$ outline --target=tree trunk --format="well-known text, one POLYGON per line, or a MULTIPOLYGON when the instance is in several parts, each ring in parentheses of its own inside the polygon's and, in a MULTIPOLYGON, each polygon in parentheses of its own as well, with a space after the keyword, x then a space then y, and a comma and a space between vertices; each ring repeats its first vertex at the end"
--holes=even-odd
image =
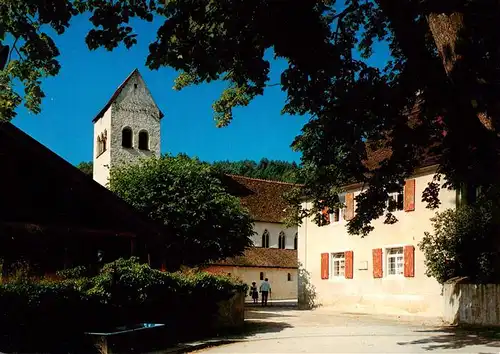
POLYGON ((445 70, 448 75, 452 73, 455 63, 460 59, 460 55, 456 51, 456 46, 460 31, 463 29, 463 14, 460 13, 444 14, 431 13, 427 18, 430 30, 443 63, 445 70))
MULTIPOLYGON (((474 110, 480 100, 480 97, 474 97, 473 93, 469 91, 470 85, 466 84, 475 78, 469 78, 467 70, 459 65, 460 61, 464 59, 462 54, 456 50, 460 41, 464 42, 466 40, 462 36, 464 29, 464 14, 459 12, 452 12, 450 13, 430 13, 427 17, 430 30, 443 64, 446 73, 450 81, 454 85, 459 85, 458 90, 463 98, 467 100, 474 110)), ((490 131, 494 130, 493 119, 484 112, 477 112, 477 117, 484 128, 490 131)))

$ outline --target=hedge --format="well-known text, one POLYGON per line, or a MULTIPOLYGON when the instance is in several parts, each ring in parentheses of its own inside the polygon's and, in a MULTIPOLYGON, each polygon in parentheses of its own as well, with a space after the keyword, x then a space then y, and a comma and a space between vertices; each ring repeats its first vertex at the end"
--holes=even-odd
POLYGON ((195 334, 206 332, 217 312, 217 302, 231 298, 236 291, 247 292, 247 286, 228 277, 200 272, 189 272, 165 273, 151 268, 146 264, 140 264, 135 257, 127 260, 123 259, 104 265, 99 274, 92 277, 81 277, 85 272, 82 268, 58 273, 60 280, 37 280, 24 278, 0 285, 0 307, 2 314, 0 321, 0 351, 31 352, 35 351, 66 352, 75 352, 74 347, 82 344, 84 331, 106 331, 118 326, 145 322, 156 323, 165 323, 172 338, 180 339, 188 333, 195 334))

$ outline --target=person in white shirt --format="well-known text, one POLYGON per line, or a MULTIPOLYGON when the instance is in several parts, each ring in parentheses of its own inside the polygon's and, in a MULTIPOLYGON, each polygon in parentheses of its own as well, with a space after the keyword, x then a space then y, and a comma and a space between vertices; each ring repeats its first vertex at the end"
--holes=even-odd
POLYGON ((267 306, 268 296, 271 292, 271 287, 269 281, 268 283, 268 278, 264 278, 266 279, 261 283, 260 288, 262 302, 262 306, 267 306))

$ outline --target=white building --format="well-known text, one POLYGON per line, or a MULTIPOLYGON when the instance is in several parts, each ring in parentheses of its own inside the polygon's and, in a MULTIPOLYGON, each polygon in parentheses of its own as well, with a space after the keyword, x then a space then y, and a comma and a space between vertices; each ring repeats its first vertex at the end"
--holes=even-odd
MULTIPOLYGON (((283 193, 292 188, 292 184, 274 181, 260 180, 237 176, 227 176, 225 182, 230 193, 239 197, 243 205, 248 208, 253 218, 256 235, 253 240, 255 247, 247 252, 246 256, 224 261, 219 264, 215 264, 208 270, 215 271, 222 271, 239 277, 247 283, 258 282, 265 277, 269 278, 273 288, 273 299, 297 299, 297 227, 287 229, 282 222, 287 205, 283 198, 283 193)), ((137 162, 140 158, 150 156, 160 156, 160 124, 163 114, 154 101, 139 71, 135 69, 118 88, 104 107, 93 120, 94 126, 94 143, 93 178, 102 185, 107 187, 110 169, 120 164, 137 162)))
POLYGON ((288 205, 282 195, 293 188, 295 184, 232 175, 228 175, 224 182, 230 193, 240 198, 242 205, 247 208, 254 222, 254 229, 256 233, 253 237, 253 247, 247 250, 243 256, 236 257, 213 263, 210 267, 206 268, 207 271, 230 274, 238 277, 249 285, 254 281, 258 284, 267 277, 272 287, 272 299, 276 300, 291 299, 297 299, 298 287, 298 271, 297 254, 298 238, 297 227, 286 227, 283 222, 287 212, 288 205))
MULTIPOLYGON (((425 275, 424 255, 417 246, 426 231, 432 232, 431 218, 435 215, 435 210, 428 209, 420 197, 435 173, 437 166, 430 160, 422 164, 406 182, 404 192, 392 196, 397 202, 398 210, 393 213, 400 220, 393 225, 385 224, 383 216, 372 222, 374 230, 365 237, 347 234, 346 224, 356 213, 355 197, 361 192, 363 185, 355 184, 345 187, 345 194, 341 196, 345 201, 346 209, 330 213, 330 224, 319 227, 311 218, 305 219, 299 230, 299 243, 298 252, 299 262, 310 275, 309 281, 313 285, 318 305, 331 306, 342 311, 359 310, 372 313, 424 314, 434 316, 441 316, 443 311, 443 300, 441 294, 441 286, 436 280, 425 275)), ((443 189, 439 196, 441 203, 437 212, 456 207, 456 191, 443 189)), ((372 154, 369 164, 374 165, 387 156, 383 154, 372 154)), ((305 202, 304 207, 311 207, 310 202, 305 202)))
POLYGON ((93 179, 105 187, 109 180, 110 168, 121 163, 131 163, 143 157, 160 155, 160 122, 163 114, 154 101, 139 71, 135 69, 118 88, 103 108, 93 120, 94 128, 93 179))

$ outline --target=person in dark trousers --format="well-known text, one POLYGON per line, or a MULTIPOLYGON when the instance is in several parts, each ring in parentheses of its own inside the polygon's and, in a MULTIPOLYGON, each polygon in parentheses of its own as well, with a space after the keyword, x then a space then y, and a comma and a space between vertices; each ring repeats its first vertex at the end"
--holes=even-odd
POLYGON ((266 279, 261 283, 260 288, 261 295, 262 299, 262 306, 267 306, 268 296, 271 292, 271 287, 269 281, 268 283, 268 278, 264 278, 266 279))
POLYGON ((252 298, 254 304, 257 304, 258 300, 258 290, 256 284, 256 282, 252 282, 252 284, 250 288, 250 294, 249 294, 252 298))

